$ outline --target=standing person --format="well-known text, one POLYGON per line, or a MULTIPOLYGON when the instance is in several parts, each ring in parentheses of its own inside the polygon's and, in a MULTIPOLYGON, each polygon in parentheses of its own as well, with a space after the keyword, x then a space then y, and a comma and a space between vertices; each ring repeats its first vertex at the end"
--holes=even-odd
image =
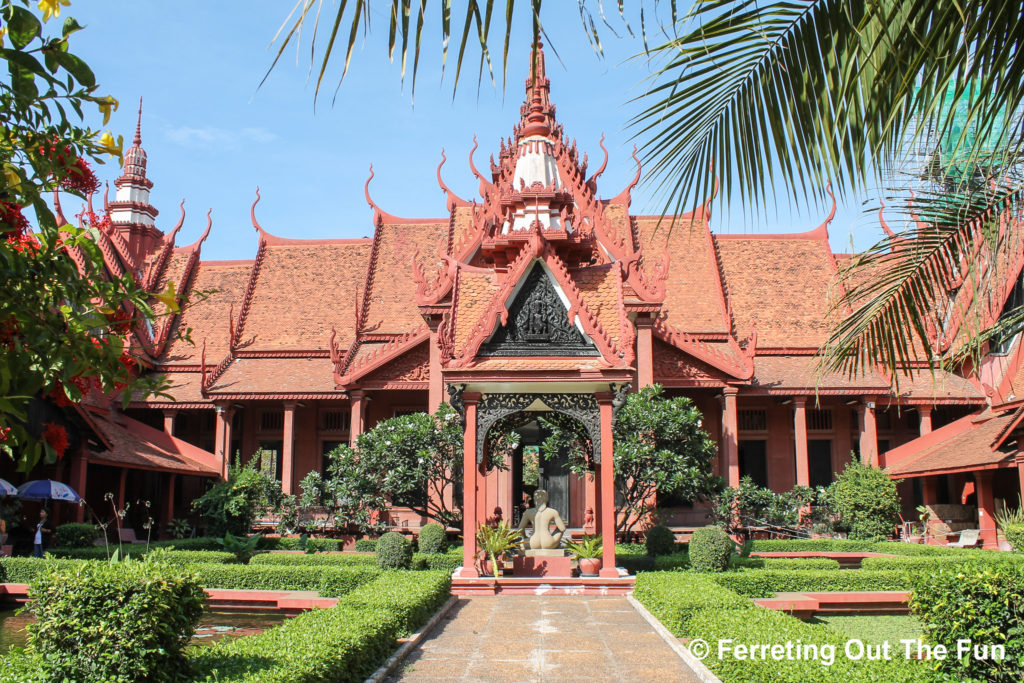
POLYGON ((35 530, 33 556, 39 558, 44 557, 44 534, 48 534, 52 533, 51 525, 48 520, 48 513, 46 509, 40 510, 40 518, 35 530))

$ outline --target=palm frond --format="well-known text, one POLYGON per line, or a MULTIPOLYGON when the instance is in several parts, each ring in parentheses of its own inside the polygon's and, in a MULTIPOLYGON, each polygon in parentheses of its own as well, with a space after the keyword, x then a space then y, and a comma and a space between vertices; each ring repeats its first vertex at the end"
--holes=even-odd
POLYGON ((937 192, 916 197, 904 210, 912 226, 885 239, 852 260, 840 273, 838 292, 829 314, 837 322, 819 357, 819 373, 840 372, 851 376, 877 369, 885 370, 898 388, 899 379, 925 367, 933 369, 964 360, 967 353, 983 351, 986 342, 1021 326, 1019 316, 999 316, 1007 293, 1008 271, 1018 272, 1024 252, 1024 188, 1018 185, 980 188, 959 193, 937 192))

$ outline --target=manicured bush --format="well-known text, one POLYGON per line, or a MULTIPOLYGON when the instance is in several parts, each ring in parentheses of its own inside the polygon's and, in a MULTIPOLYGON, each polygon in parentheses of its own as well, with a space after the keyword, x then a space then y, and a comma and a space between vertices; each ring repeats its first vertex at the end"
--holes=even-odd
POLYGON ((57 527, 54 537, 54 543, 58 546, 70 548, 83 548, 92 547, 94 542, 98 535, 96 526, 92 524, 80 523, 67 523, 57 527))
POLYGON ((1024 553, 1024 524, 1007 524, 1002 529, 1007 541, 1014 551, 1020 552, 1024 553))
POLYGON ((840 570, 840 564, 837 560, 826 558, 763 558, 763 568, 771 570, 840 570))
POLYGON ((655 556, 672 554, 675 550, 675 537, 671 530, 665 525, 654 525, 647 531, 645 539, 645 548, 648 555, 655 556))
POLYGON ((373 555, 363 554, 335 553, 320 553, 313 555, 269 552, 255 555, 249 563, 251 565, 279 565, 302 566, 376 566, 376 560, 373 555))
POLYGON ((409 569, 412 563, 413 551, 411 542, 404 536, 396 532, 386 532, 379 540, 376 553, 377 566, 386 569, 409 569))
POLYGON ((442 572, 420 572, 412 575, 402 572, 388 572, 379 578, 341 599, 335 608, 310 611, 286 621, 283 625, 254 636, 223 641, 191 652, 197 677, 226 682, 245 681, 249 683, 312 683, 319 680, 334 683, 362 683, 397 648, 396 637, 417 629, 450 595, 450 578, 442 572))
POLYGON ((719 585, 708 576, 685 572, 645 572, 637 576, 633 596, 646 607, 675 637, 697 637, 689 628, 689 623, 697 612, 707 609, 718 610, 753 610, 755 606, 751 600, 719 585))
POLYGON ((913 590, 910 601, 912 612, 922 621, 925 640, 931 643, 945 645, 951 653, 944 661, 935 662, 939 670, 954 680, 1014 682, 1024 680, 1024 565, 1017 563, 1003 563, 987 566, 972 563, 958 566, 941 566, 935 571, 920 574, 913 579, 913 590), (956 645, 962 639, 974 645, 1002 645, 1005 649, 1005 659, 988 656, 977 660, 972 650, 962 659, 958 658, 956 645))
POLYGON ((849 538, 856 540, 881 540, 892 536, 901 507, 900 499, 897 490, 897 483, 882 469, 861 464, 857 459, 848 463, 829 488, 830 498, 835 510, 840 515, 840 525, 849 529, 849 538))
POLYGON ((429 523, 420 529, 417 542, 418 544, 418 552, 431 554, 444 552, 447 540, 445 530, 440 524, 434 523, 429 523))
POLYGON ((950 548, 943 546, 936 546, 901 542, 852 540, 844 539, 763 539, 752 541, 751 552, 869 552, 911 556, 926 555, 931 556, 961 554, 978 552, 975 550, 950 548))
POLYGON ((354 547, 355 552, 374 552, 376 551, 378 539, 370 539, 364 538, 356 540, 354 547))
POLYGON ((692 570, 704 572, 718 572, 725 571, 729 566, 729 560, 735 549, 735 544, 722 527, 712 525, 695 530, 691 537, 689 545, 689 557, 692 570))
POLYGON ((318 552, 331 552, 343 550, 344 541, 341 539, 335 539, 319 538, 313 539, 307 538, 304 544, 302 537, 288 536, 275 537, 263 536, 258 546, 259 550, 305 550, 306 544, 313 542, 318 552))
POLYGON ((418 553, 413 554, 412 569, 419 570, 435 570, 446 571, 449 575, 457 568, 462 566, 463 562, 463 548, 460 546, 448 549, 445 553, 430 554, 418 553))
POLYGON ((52 564, 35 578, 30 588, 31 607, 38 621, 29 626, 30 645, 41 657, 44 672, 50 680, 157 681, 176 680, 189 666, 181 651, 191 638, 203 608, 205 596, 196 576, 182 568, 159 563, 141 562, 107 563, 85 562, 74 565, 52 564))
POLYGON ((931 556, 874 557, 863 558, 861 569, 884 570, 893 570, 916 573, 958 565, 983 566, 989 566, 1005 564, 1024 565, 1024 556, 1014 553, 988 552, 980 551, 967 551, 954 554, 931 556))
MULTIPOLYGON (((119 551, 121 557, 142 558, 153 552, 162 552, 166 561, 178 565, 200 563, 214 563, 235 562, 235 554, 223 551, 203 550, 177 550, 164 546, 152 546, 147 550, 146 545, 122 545, 119 551)), ((113 545, 108 548, 104 547, 78 548, 51 548, 47 552, 58 558, 75 559, 106 560, 118 549, 118 545, 113 545)))
POLYGON ((211 564, 202 564, 189 567, 197 574, 202 585, 207 588, 281 590, 307 590, 316 591, 323 597, 335 597, 343 595, 377 578, 381 570, 372 566, 353 566, 347 567, 311 566, 211 564))
POLYGON ((754 598, 774 597, 775 592, 872 591, 910 590, 911 578, 906 572, 873 570, 843 571, 829 570, 802 570, 742 569, 737 571, 714 574, 714 580, 723 586, 743 595, 754 598))

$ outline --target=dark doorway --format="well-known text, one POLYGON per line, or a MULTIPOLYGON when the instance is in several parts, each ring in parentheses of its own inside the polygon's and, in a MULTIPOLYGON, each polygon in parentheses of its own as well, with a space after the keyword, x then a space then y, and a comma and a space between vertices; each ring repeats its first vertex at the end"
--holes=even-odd
POLYGON ((808 440, 809 473, 809 483, 811 487, 827 486, 833 482, 833 473, 831 455, 831 440, 808 440))
POLYGON ((515 453, 511 464, 512 482, 512 499, 516 505, 511 519, 517 524, 525 508, 524 503, 525 497, 529 497, 530 506, 534 506, 533 495, 537 489, 545 489, 549 495, 548 506, 557 510, 568 525, 580 515, 571 515, 572 503, 568 457, 563 453, 552 459, 545 459, 541 452, 540 447, 548 434, 537 419, 532 419, 514 430, 520 434, 520 444, 515 453))
POLYGON ((760 487, 768 487, 766 452, 766 440, 741 440, 738 445, 739 467, 741 477, 748 476, 760 487))

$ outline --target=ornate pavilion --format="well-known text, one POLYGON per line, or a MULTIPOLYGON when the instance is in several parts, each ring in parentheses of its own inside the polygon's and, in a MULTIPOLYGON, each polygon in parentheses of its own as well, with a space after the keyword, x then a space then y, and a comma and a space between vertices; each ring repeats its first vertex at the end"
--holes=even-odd
MULTIPOLYGON (((250 215, 256 234, 256 258, 213 262, 200 257, 210 226, 193 244, 177 245, 185 214, 168 233, 157 229, 139 130, 108 208, 113 224, 99 239, 112 274, 133 273, 153 290, 216 291, 154 329, 134 329, 135 342, 153 370, 171 379, 170 396, 134 401, 127 412, 95 404, 80 411, 106 442, 81 448, 71 482, 93 499, 145 485, 162 517, 184 516, 209 477, 223 475, 230 457, 263 449, 277 455, 272 467, 287 493, 310 471, 322 469, 324 455, 383 419, 413 411, 432 411, 449 399, 465 416, 465 509, 468 528, 500 509, 512 517, 524 490, 521 454, 508 471, 486 470, 483 450, 487 431, 498 419, 522 412, 523 449, 540 442, 532 411, 561 411, 579 419, 593 439, 596 477, 577 478, 556 461, 542 466, 539 480, 571 528, 592 524, 607 535, 613 526, 611 424, 623 391, 660 382, 670 395, 690 396, 705 416, 704 428, 720 442, 716 469, 734 487, 745 474, 775 490, 827 484, 851 457, 891 467, 900 477, 908 510, 919 502, 950 502, 970 490, 984 526, 996 498, 1014 500, 1020 489, 1016 475, 1022 357, 1019 342, 972 375, 946 374, 901 381, 898 396, 885 375, 814 377, 815 353, 827 337, 833 281, 849 255, 833 253, 827 236, 834 211, 812 230, 787 234, 715 234, 711 229, 711 199, 691 213, 673 218, 630 214, 631 193, 641 176, 602 198, 597 189, 609 155, 595 169, 556 120, 542 50, 537 50, 518 122, 481 173, 470 156, 469 169, 479 182, 479 198, 458 198, 436 174, 447 201, 439 219, 407 219, 385 212, 366 191, 375 230, 372 239, 298 239, 271 234, 257 219, 258 194, 250 215), (194 345, 178 340, 173 332, 190 328, 194 345)), ((686 501, 664 500, 669 524, 703 525, 704 510, 686 501)), ((963 310, 999 316, 1004 301, 964 302, 963 310)), ((414 528, 426 521, 396 505, 390 523, 414 528)), ((1021 258, 999 272, 1009 297, 1021 271, 1021 258)), ((604 572, 614 572, 613 544, 605 542, 604 572)), ((950 292, 958 306, 968 294, 950 292)))

